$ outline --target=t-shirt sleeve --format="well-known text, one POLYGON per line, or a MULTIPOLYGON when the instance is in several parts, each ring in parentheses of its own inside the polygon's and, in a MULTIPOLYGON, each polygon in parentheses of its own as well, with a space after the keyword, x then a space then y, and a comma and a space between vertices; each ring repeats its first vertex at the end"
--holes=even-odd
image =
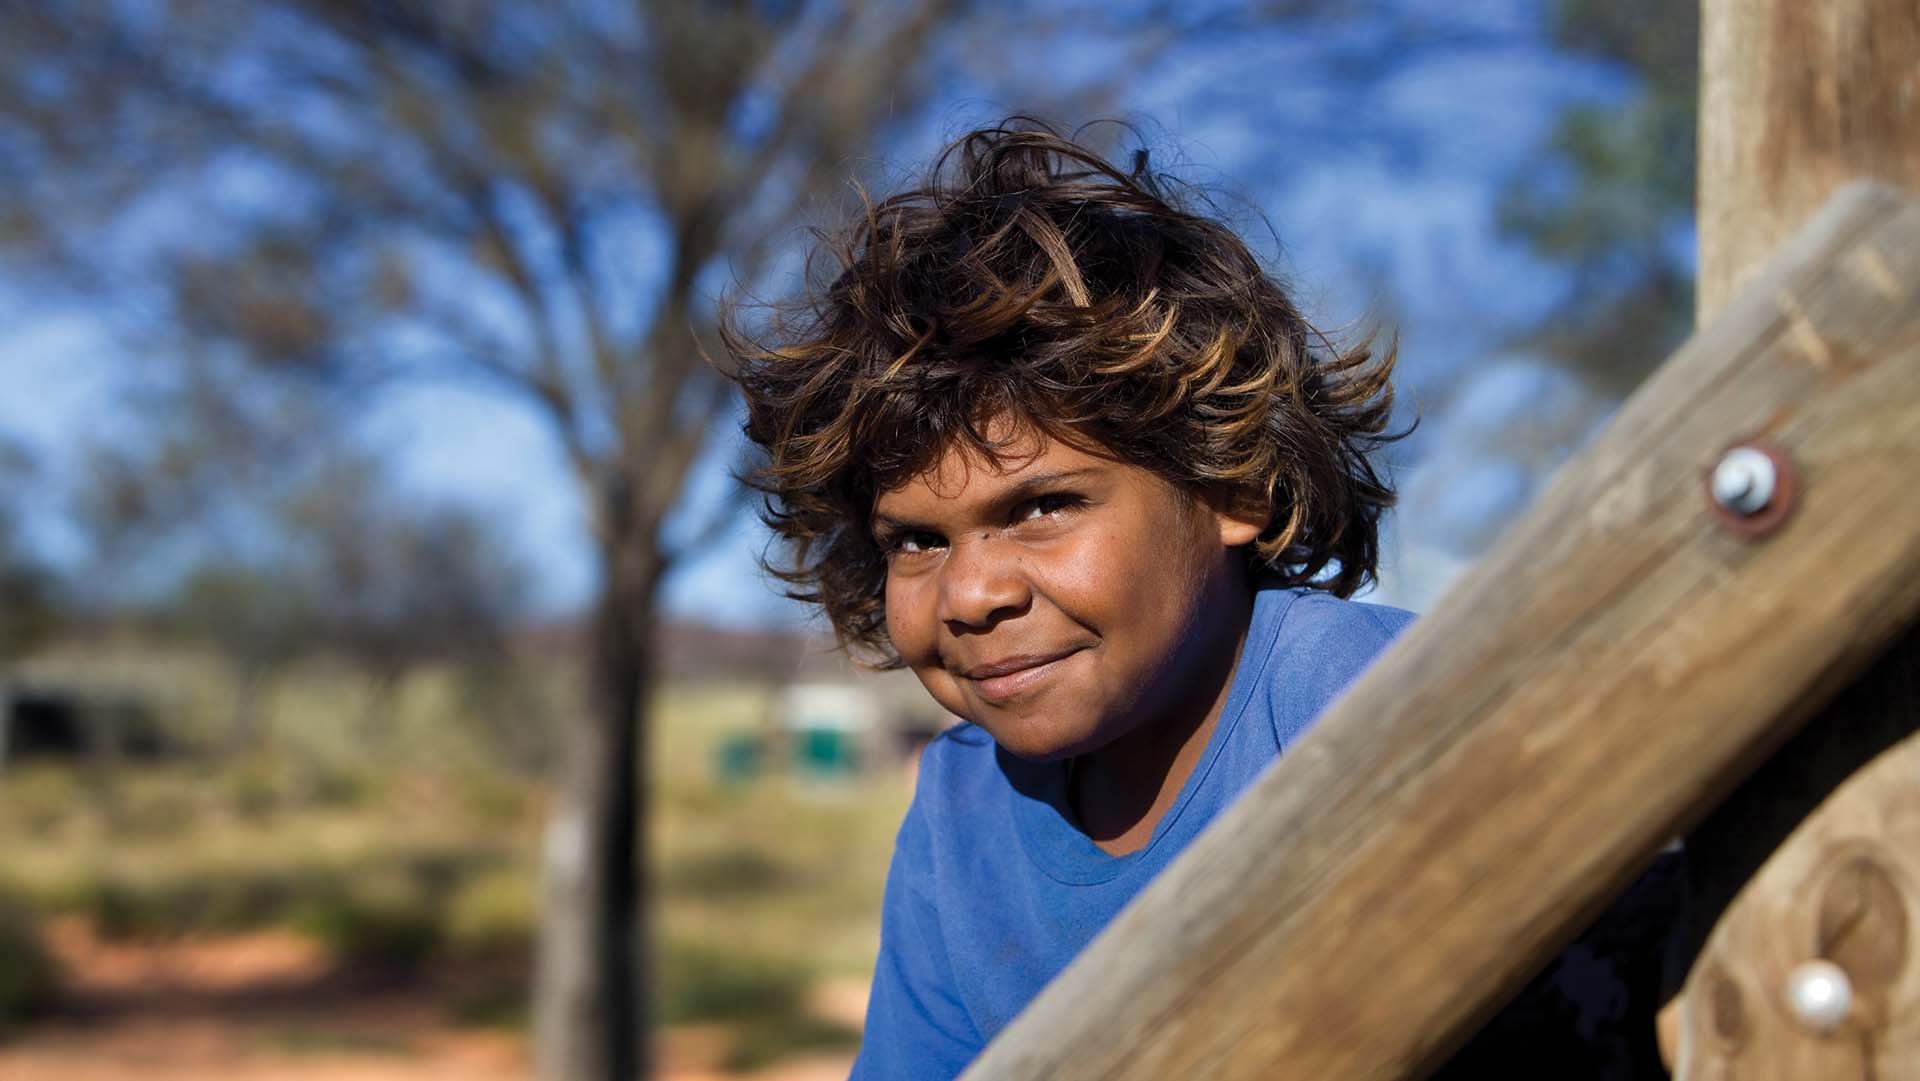
POLYGON ((940 1081, 957 1076, 984 1046, 961 1003, 931 894, 931 834, 923 799, 916 799, 901 827, 883 897, 880 953, 874 973, 861 1048, 849 1081, 940 1081))
POLYGON ((1307 593, 1286 611, 1273 655, 1269 659, 1265 679, 1276 740, 1283 749, 1295 742, 1333 701, 1352 684, 1414 619, 1413 614, 1391 607, 1346 601, 1321 593, 1307 593))

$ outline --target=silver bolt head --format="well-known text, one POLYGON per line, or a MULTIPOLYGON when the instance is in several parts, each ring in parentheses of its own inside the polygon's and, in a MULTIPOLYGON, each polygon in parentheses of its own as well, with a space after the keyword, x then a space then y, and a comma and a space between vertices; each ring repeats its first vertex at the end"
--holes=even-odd
POLYGON ((1751 516, 1763 510, 1772 499, 1778 480, 1776 468, 1770 456, 1753 447, 1741 446, 1728 451, 1715 466, 1711 482, 1711 492, 1716 504, 1729 511, 1744 516, 1751 516))
POLYGON ((1853 990, 1845 971, 1831 961, 1817 959, 1800 963, 1789 974, 1786 992, 1787 1004, 1798 1021, 1811 1030, 1820 1033, 1830 1033, 1838 1029, 1850 1013, 1853 1000, 1853 990))

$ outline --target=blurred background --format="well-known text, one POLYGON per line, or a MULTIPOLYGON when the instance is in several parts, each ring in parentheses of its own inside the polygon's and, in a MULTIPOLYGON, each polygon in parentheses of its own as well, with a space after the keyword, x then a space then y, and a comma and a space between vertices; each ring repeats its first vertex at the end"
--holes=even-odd
POLYGON ((890 840, 911 793, 913 752, 944 720, 908 678, 857 673, 754 566, 768 539, 729 475, 741 457, 736 400, 703 363, 724 289, 775 299, 797 287, 811 227, 916 177, 931 151, 966 129, 1021 111, 1088 130, 1205 189, 1329 329, 1398 328, 1402 417, 1420 426, 1386 461, 1402 492, 1375 601, 1424 609, 1682 336, 1691 319, 1696 10, 1667 0, 1108 0, 553 0, 0 0, 0 1078, 526 1078, 842 1077, 856 1045, 890 840))

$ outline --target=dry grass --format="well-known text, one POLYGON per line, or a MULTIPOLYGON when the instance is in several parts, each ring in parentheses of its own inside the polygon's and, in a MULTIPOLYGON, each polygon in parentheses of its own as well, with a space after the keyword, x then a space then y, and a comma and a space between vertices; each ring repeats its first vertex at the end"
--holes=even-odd
MULTIPOLYGON (((533 927, 536 861, 546 795, 538 776, 505 763, 466 689, 449 673, 424 673, 401 686, 380 715, 369 713, 370 690, 345 669, 315 664, 279 680, 268 697, 263 744, 244 756, 199 755, 172 763, 135 765, 15 764, 0 780, 0 886, 25 895, 45 912, 85 917, 108 940, 197 938, 287 928, 319 944, 337 963, 421 971, 475 957, 526 956, 533 927)), ((653 811, 660 1016, 669 1023, 723 1022, 734 1034, 731 1064, 744 1067, 807 1048, 846 1045, 856 1034, 809 1011, 808 993, 824 980, 865 977, 877 947, 878 904, 892 838, 910 793, 905 775, 890 771, 832 787, 805 784, 779 771, 732 785, 715 776, 721 743, 765 724, 767 691, 750 687, 671 687, 655 709, 653 811)), ((122 688, 158 681, 144 693, 164 704, 168 725, 202 747, 218 743, 232 698, 219 665, 195 655, 110 654, 96 670, 122 688)), ((472 1020, 513 1024, 522 1013, 523 982, 458 1005, 472 1020)), ((549 711, 571 708, 564 681, 549 672, 520 699, 549 711)), ((41 669, 71 673, 79 660, 69 652, 41 669)))

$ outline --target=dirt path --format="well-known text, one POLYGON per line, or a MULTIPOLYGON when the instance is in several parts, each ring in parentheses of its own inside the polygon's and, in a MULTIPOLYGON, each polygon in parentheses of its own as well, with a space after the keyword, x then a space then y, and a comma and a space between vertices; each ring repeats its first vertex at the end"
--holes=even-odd
MULTIPOLYGON (((213 941, 125 945, 102 943, 77 923, 61 922, 49 929, 49 940, 67 975, 67 1008, 0 1047, 0 1081, 458 1081, 530 1081, 526 1040, 518 1032, 461 1025, 450 1013, 448 992, 491 975, 484 972, 446 974, 429 986, 369 974, 337 972, 309 943, 286 933, 268 933, 213 941)), ((717 1081, 731 1077, 716 1068, 728 1045, 725 1030, 693 1026, 666 1032, 661 1049, 661 1081, 717 1081)), ((846 1076, 850 1056, 830 1055, 789 1062, 749 1075, 757 1081, 838 1081, 846 1076)), ((859 988, 823 988, 822 1010, 839 1013, 854 1009, 859 988)))

